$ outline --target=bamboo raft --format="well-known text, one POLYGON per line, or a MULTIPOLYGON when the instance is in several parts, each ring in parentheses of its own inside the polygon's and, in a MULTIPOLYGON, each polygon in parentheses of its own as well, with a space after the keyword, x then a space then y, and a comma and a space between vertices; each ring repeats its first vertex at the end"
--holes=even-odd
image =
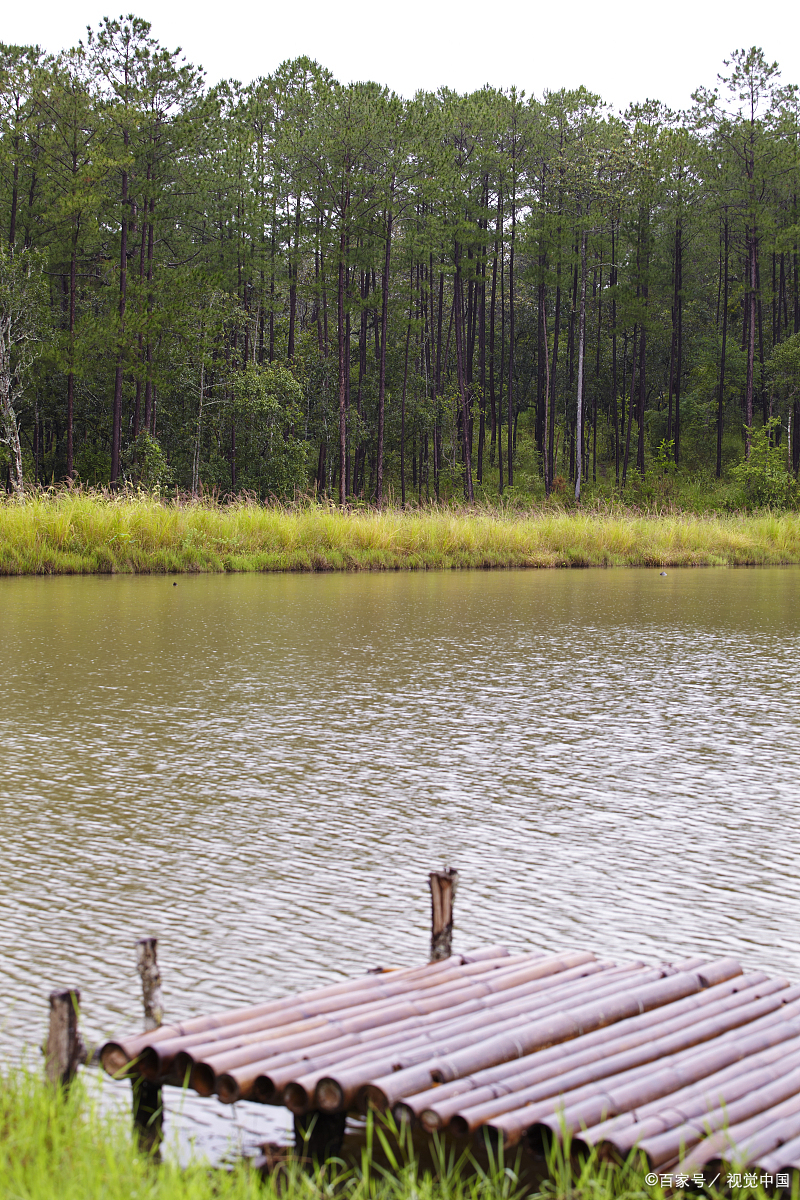
POLYGON ((169 1025, 106 1043, 99 1054, 102 1065, 112 1076, 138 1076, 151 1085, 178 1083, 229 1105, 241 1099, 286 1106, 299 1119, 347 1114, 375 1109, 424 1132, 485 1139, 507 1150, 521 1144, 535 1150, 568 1132, 577 1151, 595 1147, 605 1160, 623 1161, 636 1149, 651 1171, 691 1177, 739 1165, 774 1176, 800 1169, 800 987, 759 972, 744 973, 737 960, 695 958, 670 964, 612 963, 585 951, 513 954, 498 945, 415 967, 372 973, 284 998, 169 1025))

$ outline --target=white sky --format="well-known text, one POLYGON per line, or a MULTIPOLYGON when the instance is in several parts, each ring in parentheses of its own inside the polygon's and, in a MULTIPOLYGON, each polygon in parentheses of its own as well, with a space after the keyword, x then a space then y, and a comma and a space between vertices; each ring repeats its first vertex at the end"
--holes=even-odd
MULTIPOLYGON (((712 85, 731 49, 757 44, 782 66, 782 83, 800 82, 800 18, 795 0, 661 0, 532 0, 477 3, 473 0, 403 0, 390 4, 372 0, 283 0, 269 5, 248 0, 126 0, 126 8, 152 22, 154 34, 172 50, 180 44, 189 60, 205 67, 210 83, 227 76, 246 81, 271 71, 284 59, 304 54, 316 59, 343 81, 372 78, 409 97, 419 88, 433 89, 443 84, 461 92, 489 84, 505 87, 513 84, 529 93, 584 84, 619 108, 634 100, 657 98, 677 108, 689 105, 691 91, 700 84, 712 85)), ((41 44, 51 52, 73 44, 104 15, 117 13, 107 0, 14 0, 7 0, 0 24, 0 41, 41 44)))

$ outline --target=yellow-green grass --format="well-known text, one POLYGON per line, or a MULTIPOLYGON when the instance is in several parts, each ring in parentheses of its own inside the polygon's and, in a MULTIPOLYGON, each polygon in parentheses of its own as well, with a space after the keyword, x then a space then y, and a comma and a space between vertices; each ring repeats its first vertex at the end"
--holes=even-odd
POLYGON ((183 1172, 169 1162, 157 1169, 153 1161, 135 1151, 129 1124, 118 1116, 101 1115, 80 1080, 67 1096, 47 1084, 41 1077, 19 1069, 0 1070, 0 1194, 4 1200, 146 1200, 212 1200, 257 1200, 262 1193, 256 1175, 242 1170, 230 1173, 216 1172, 212 1175, 202 1164, 183 1172))
MULTIPOLYGON (((266 1179, 246 1163, 232 1161, 230 1169, 212 1168, 203 1162, 197 1147, 193 1163, 181 1169, 169 1152, 162 1162, 136 1148, 129 1119, 119 1113, 102 1115, 96 1104, 97 1090, 79 1077, 67 1093, 49 1086, 40 1073, 0 1067, 0 1195, 5 1200, 666 1200, 660 1183, 651 1185, 635 1155, 621 1168, 600 1160, 595 1152, 578 1161, 571 1153, 569 1138, 554 1142, 544 1161, 520 1175, 521 1159, 506 1163, 490 1153, 458 1151, 437 1139, 430 1148, 428 1167, 415 1157, 414 1145, 380 1119, 368 1120, 360 1153, 314 1170, 289 1157, 266 1179)), ((740 1200, 768 1200, 764 1187, 739 1189, 740 1200)), ((724 1173, 718 1187, 708 1189, 709 1200, 721 1200, 730 1191, 723 1186, 724 1173)), ((798 1190, 795 1176, 790 1200, 797 1200, 798 1190)))
POLYGON ((676 512, 655 515, 620 509, 591 510, 543 508, 527 512, 485 509, 341 510, 326 506, 267 507, 257 504, 168 503, 149 496, 109 497, 94 493, 61 491, 0 503, 0 574, 141 573, 267 571, 301 571, 531 567, 759 565, 800 563, 800 513, 698 515, 676 512))

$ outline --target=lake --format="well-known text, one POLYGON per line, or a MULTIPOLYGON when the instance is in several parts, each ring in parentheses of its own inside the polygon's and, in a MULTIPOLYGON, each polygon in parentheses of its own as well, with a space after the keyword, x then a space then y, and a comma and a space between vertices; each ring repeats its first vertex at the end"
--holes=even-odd
POLYGON ((698 953, 736 955, 747 965, 800 978, 800 823, 797 818, 800 753, 800 568, 751 570, 619 570, 268 576, 101 577, 0 579, 0 659, 3 665, 0 758, 0 926, 5 1005, 0 1048, 7 1058, 43 1038, 49 989, 60 984, 81 987, 85 1033, 95 1040, 142 1020, 133 941, 143 933, 157 934, 168 1018, 282 994, 370 967, 425 960, 429 934, 428 870, 448 863, 460 869, 454 948, 495 940, 516 948, 581 946, 615 957, 667 959, 698 953))

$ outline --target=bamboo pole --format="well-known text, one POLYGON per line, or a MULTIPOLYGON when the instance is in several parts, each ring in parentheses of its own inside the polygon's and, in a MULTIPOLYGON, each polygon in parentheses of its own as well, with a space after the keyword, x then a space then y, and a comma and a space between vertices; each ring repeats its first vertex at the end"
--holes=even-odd
POLYGON ((651 1022, 622 1022, 609 1028, 610 1036, 601 1041, 595 1038, 579 1038, 563 1047, 561 1053, 545 1050, 495 1069, 490 1078, 479 1081, 479 1085, 439 1100, 435 1089, 427 1093, 427 1104, 416 1108, 421 1124, 428 1131, 444 1128, 452 1120, 454 1133, 468 1133, 486 1117, 518 1106, 523 1092, 529 1100, 542 1098, 536 1092, 556 1080, 559 1090, 565 1091, 577 1071, 599 1078, 636 1061, 646 1062, 666 1054, 666 1049, 684 1041, 688 1044, 699 1043, 720 1033, 725 1023, 732 1027, 751 1019, 750 1010, 736 1017, 741 1007, 787 987, 786 981, 765 980, 761 987, 754 985, 734 995, 731 983, 718 985, 729 992, 711 1003, 696 1004, 676 1014, 669 1011, 678 1005, 653 1010, 651 1022))
MULTIPOLYGON (((163 1139, 163 1094, 160 1084, 134 1075, 131 1079, 133 1098, 133 1116, 134 1134, 140 1149, 156 1158, 160 1156, 160 1146, 163 1139)), ((149 1032, 159 1028, 163 1020, 163 1002, 160 971, 157 960, 157 938, 151 936, 138 939, 136 944, 137 968, 141 980, 145 1031, 149 1032)))
MULTIPOLYGON (((290 1050, 274 1056, 267 1050, 268 1057, 262 1058, 266 1047, 261 1045, 210 1057, 197 1066, 209 1094, 213 1087, 209 1074, 215 1071, 222 1072, 217 1079, 217 1091, 223 1101, 231 1103, 240 1098, 253 1098, 265 1103, 282 1103, 279 1092, 297 1077, 299 1065, 307 1061, 290 1050)), ((333 1053, 339 1044, 345 1048, 356 1044, 355 1053, 360 1053, 362 1046, 376 1048, 387 1045, 404 1035, 406 1044, 408 1037, 421 1033, 437 1036, 462 1026, 464 1017, 477 1013, 491 1012, 490 1005, 502 996, 490 996, 484 999, 475 999, 444 1010, 407 1018, 387 1026, 362 1029, 346 1022, 337 1022, 342 1037, 328 1041, 318 1040, 315 1044, 322 1054, 333 1053)), ((606 977, 613 974, 606 964, 589 961, 551 975, 543 976, 526 986, 532 998, 541 991, 560 996, 569 983, 603 971, 606 977)), ((563 965, 582 956, 577 954, 560 960, 563 965)), ((485 1025, 488 1018, 482 1014, 478 1019, 479 1026, 485 1025)), ((554 965, 552 961, 546 965, 551 971, 554 965)), ((278 1049, 277 1043, 272 1043, 272 1050, 278 1049)))
POLYGON ((800 1035, 800 1019, 784 1019, 785 1010, 796 1005, 787 1006, 754 1021, 743 1036, 738 1030, 723 1036, 707 1050, 660 1061, 657 1071, 649 1066, 634 1073, 632 1078, 605 1079, 603 1091, 592 1085, 558 1098, 523 1106, 492 1119, 484 1124, 506 1148, 516 1145, 527 1132, 537 1145, 542 1139, 559 1138, 564 1130, 574 1131, 584 1126, 589 1127, 617 1114, 642 1107, 747 1057, 752 1054, 800 1035))
MULTIPOLYGON (((158 1042, 143 1049, 138 1058, 138 1070, 150 1079, 164 1078, 175 1062, 182 1075, 201 1057, 226 1055, 223 1067, 257 1061, 280 1051, 307 1046, 344 1034, 388 1028, 405 1020, 418 1021, 453 1008, 456 1004, 477 1006, 482 997, 491 997, 496 993, 510 995, 528 981, 552 974, 567 967, 594 960, 594 956, 585 952, 574 952, 570 955, 541 958, 469 979, 446 980, 435 987, 413 990, 388 998, 381 998, 305 1019, 296 1011, 284 1010, 279 1017, 258 1018, 239 1027, 232 1038, 204 1034, 158 1042), (279 1024, 288 1016, 301 1019, 279 1024)), ((223 1033, 230 1034, 232 1027, 226 1026, 223 1033)))
MULTIPOLYGON (((672 1063, 685 1061, 687 1052, 707 1043, 715 1044, 722 1034, 738 1029, 768 1012, 774 1012, 782 1006, 779 994, 754 1000, 742 1006, 727 1009, 721 1014, 703 1019, 666 1036, 658 1036, 658 1025, 654 1030, 655 1036, 635 1048, 622 1050, 584 1065, 579 1065, 554 1075, 545 1068, 544 1077, 521 1088, 513 1087, 519 1076, 510 1081, 513 1088, 462 1109, 451 1117, 450 1126, 457 1135, 472 1132, 488 1119, 556 1096, 563 1096, 570 1112, 584 1096, 588 1105, 602 1104, 608 1087, 614 1079, 625 1085, 646 1075, 649 1080, 672 1063), (604 1088, 598 1089, 593 1085, 602 1080, 604 1088)), ((593 1123, 586 1114, 574 1128, 593 1123)), ((552 1118, 542 1116, 542 1123, 549 1123, 552 1118)), ((428 1124, 422 1114, 423 1124, 428 1124)))
POLYGON ((49 996, 49 1027, 45 1050, 45 1074, 51 1084, 68 1088, 77 1071, 78 1064, 85 1058, 85 1050, 78 1028, 80 1001, 80 991, 76 988, 52 991, 49 996))
POLYGON ((687 1155, 676 1170, 692 1174, 707 1165, 720 1172, 724 1164, 731 1163, 745 1165, 752 1160, 773 1152, 783 1143, 800 1136, 800 1094, 796 1094, 765 1111, 745 1120, 736 1122, 706 1138, 687 1155))
MULTIPOLYGON (((416 1017, 452 1004, 455 997, 474 998, 511 985, 518 979, 541 974, 547 960, 537 957, 522 970, 515 967, 492 968, 478 963, 469 978, 460 973, 453 979, 449 971, 430 986, 374 997, 371 992, 350 994, 345 1008, 334 1007, 328 999, 322 1001, 319 1015, 309 1015, 311 1008, 282 1009, 280 1013, 252 1019, 236 1026, 226 1026, 221 1030, 161 1041, 145 1047, 139 1055, 138 1070, 148 1078, 158 1079, 170 1072, 174 1062, 183 1077, 188 1066, 209 1051, 219 1053, 245 1046, 274 1044, 280 1038, 288 1049, 288 1039, 298 1038, 297 1045, 306 1045, 336 1033, 389 1025, 403 1018, 416 1017)), ((249 1055, 251 1061, 264 1054, 249 1055)))
MULTIPOLYGON (((668 1104, 692 1112, 694 1104, 699 1104, 701 1112, 718 1104, 722 1089, 748 1088, 746 1081, 751 1073, 781 1062, 785 1056, 792 1056, 796 1050, 800 1050, 800 1039, 790 1036, 788 1040, 779 1042, 713 1073, 698 1084, 690 1084, 669 1097, 668 1104)), ((588 1148, 597 1144, 601 1154, 617 1158, 616 1143, 620 1138, 619 1152, 626 1155, 639 1138, 647 1135, 634 1133, 626 1146, 621 1140, 635 1124, 656 1120, 651 1131, 656 1132, 665 1127, 661 1119, 665 1111, 663 1098, 635 1109, 635 1115, 626 1113, 587 1128, 575 1140, 575 1144, 582 1143, 588 1148)), ((732 1098, 739 1098, 731 1090, 732 1098)))
POLYGON ((638 1144, 639 1151, 645 1155, 649 1164, 654 1168, 685 1154, 710 1134, 763 1113, 800 1092, 800 1068, 797 1054, 792 1058, 763 1071, 764 1079, 760 1086, 751 1086, 747 1093, 738 1097, 724 1096, 724 1102, 709 1110, 702 1110, 690 1119, 682 1121, 658 1134, 643 1138, 638 1144))
POLYGON ((574 1038, 587 1029, 602 1026, 699 990, 701 985, 696 975, 687 974, 663 978, 632 988, 628 985, 600 1000, 572 1005, 557 1013, 529 1021, 513 1020, 510 1027, 496 1033, 485 1031, 487 1035, 471 1045, 448 1054, 438 1054, 420 1065, 395 1070, 393 1061, 387 1062, 382 1073, 377 1070, 346 1071, 321 1079, 316 1088, 315 1105, 325 1111, 335 1111, 358 1104, 361 1108, 371 1103, 386 1109, 405 1095, 486 1067, 521 1057, 543 1047, 574 1038))
MULTIPOLYGON (((437 1106, 486 1085, 495 1083, 538 1064, 560 1062, 573 1054, 601 1055, 610 1052, 610 1043, 620 1039, 650 1038, 655 1024, 668 1023, 670 1028, 696 1020, 695 1009, 706 1008, 706 1016, 713 1005, 715 1010, 734 992, 747 990, 768 980, 762 972, 716 984, 713 988, 690 995, 656 1010, 625 1019, 614 1026, 604 1027, 582 1035, 571 1043, 559 1044, 536 1052, 519 1060, 493 1066, 408 1096, 394 1104, 393 1112, 397 1122, 414 1121, 429 1106, 437 1106)), ((459 1105, 469 1101, 467 1096, 459 1105)))
POLYGON ((525 973, 526 983, 494 992, 488 987, 470 990, 469 999, 464 999, 465 991, 450 997, 455 1003, 438 1006, 409 1002, 409 1012, 397 1009, 391 1014, 383 1012, 378 1019, 365 1015, 352 1018, 344 1016, 328 1022, 327 1027, 267 1041, 254 1035, 240 1043, 211 1043, 204 1047, 192 1047, 193 1058, 217 1072, 275 1058, 274 1067, 302 1061, 303 1055, 292 1055, 293 1050, 311 1046, 322 1054, 333 1052, 339 1042, 346 1047, 355 1040, 366 1045, 379 1041, 386 1044, 394 1038, 422 1033, 434 1026, 439 1030, 464 1021, 473 1014, 487 1012, 486 1020, 498 1020, 519 1001, 521 995, 528 1002, 542 990, 549 990, 560 983, 586 977, 602 970, 604 964, 590 962, 554 973, 558 965, 566 966, 569 960, 565 958, 546 964, 547 975, 542 966, 525 973), (389 1015, 396 1019, 387 1022, 383 1018, 389 1015))
POLYGON ((442 871, 433 871, 429 873, 429 884, 431 895, 431 929, 430 962, 436 962, 449 957, 451 953, 453 925, 453 909, 458 880, 458 872, 453 868, 446 868, 442 871))
POLYGON ((180 1041, 219 1030, 227 1030, 251 1022, 263 1022, 265 1028, 340 1008, 339 997, 355 993, 364 993, 363 997, 349 995, 351 1002, 367 1003, 372 992, 372 1003, 382 996, 387 998, 407 992, 412 984, 417 988, 433 987, 445 979, 457 980, 459 968, 464 977, 501 968, 509 956, 503 947, 489 947, 482 950, 419 967, 359 977, 262 1004, 227 1011, 174 1024, 143 1034, 131 1034, 103 1046, 100 1057, 103 1066, 109 1074, 116 1075, 130 1067, 145 1048, 160 1047, 167 1041, 180 1041))
POLYGON ((788 1140, 776 1150, 770 1153, 760 1155, 755 1161, 755 1165, 761 1171, 769 1174, 788 1173, 800 1171, 800 1134, 798 1136, 788 1140))
POLYGON ((779 1044, 715 1073, 696 1084, 690 1085, 669 1096, 637 1109, 634 1114, 626 1113, 584 1130, 574 1142, 587 1150, 596 1145, 601 1158, 623 1162, 632 1149, 647 1138, 655 1137, 694 1117, 699 1117, 724 1103, 736 1101, 800 1063, 800 1038, 779 1044))

